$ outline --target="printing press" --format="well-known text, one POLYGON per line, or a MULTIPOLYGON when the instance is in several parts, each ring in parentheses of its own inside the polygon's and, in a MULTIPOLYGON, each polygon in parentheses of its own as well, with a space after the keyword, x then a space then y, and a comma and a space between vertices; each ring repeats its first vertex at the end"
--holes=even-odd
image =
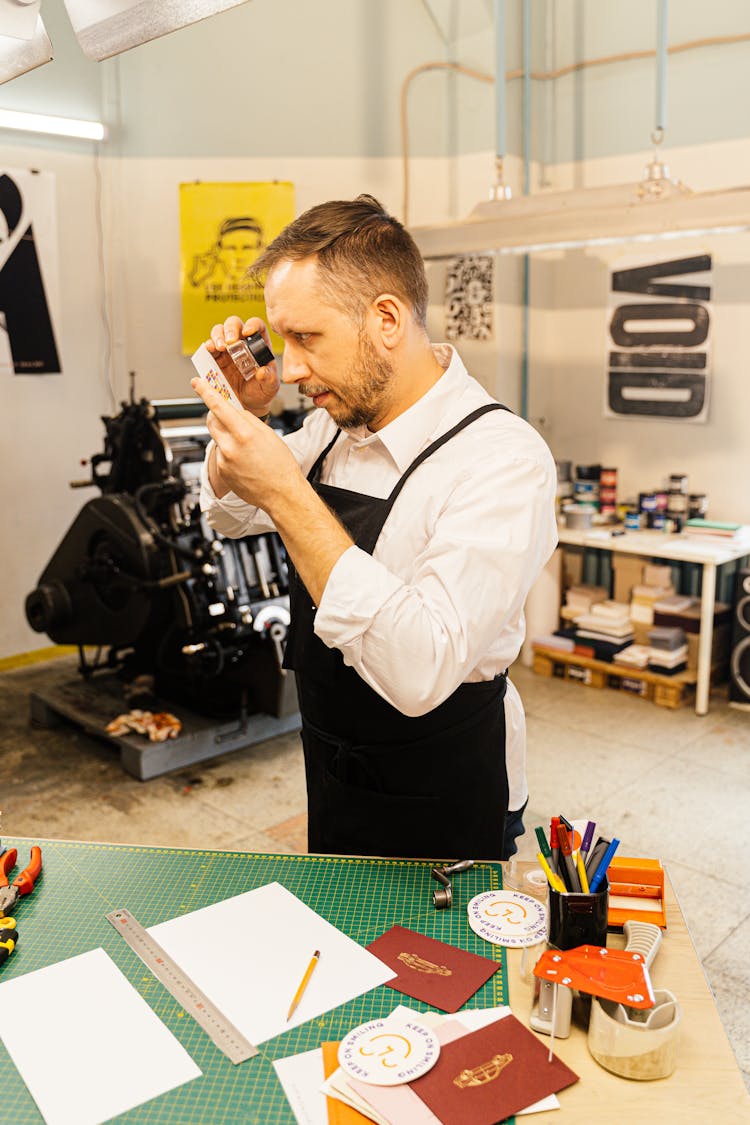
MULTIPOLYGON (((115 417, 105 417, 104 449, 90 458, 91 479, 72 483, 72 487, 96 487, 101 493, 83 506, 26 600, 26 617, 34 630, 48 634, 53 643, 78 646, 81 680, 66 693, 32 698, 32 716, 42 723, 54 714, 77 720, 77 711, 99 710, 102 720, 114 709, 171 706, 181 717, 185 733, 156 759, 154 747, 147 766, 141 754, 122 760, 123 767, 143 778, 299 727, 294 679, 281 668, 289 620, 288 565, 283 544, 275 532, 230 540, 209 528, 199 508, 200 471, 209 437, 204 421, 205 407, 195 400, 137 400, 132 396, 115 417), (201 715, 191 749, 184 740, 201 715)), ((287 410, 272 423, 281 433, 298 427, 303 416, 287 410)))

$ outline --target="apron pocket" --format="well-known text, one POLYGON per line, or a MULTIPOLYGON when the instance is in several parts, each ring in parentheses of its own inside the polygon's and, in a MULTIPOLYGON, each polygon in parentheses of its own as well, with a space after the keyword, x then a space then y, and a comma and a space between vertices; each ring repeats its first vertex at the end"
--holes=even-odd
POLYGON ((323 779, 321 836, 325 851, 346 854, 397 856, 408 858, 442 857, 441 841, 446 835, 440 798, 425 796, 404 796, 374 791, 346 783, 326 771, 323 779))

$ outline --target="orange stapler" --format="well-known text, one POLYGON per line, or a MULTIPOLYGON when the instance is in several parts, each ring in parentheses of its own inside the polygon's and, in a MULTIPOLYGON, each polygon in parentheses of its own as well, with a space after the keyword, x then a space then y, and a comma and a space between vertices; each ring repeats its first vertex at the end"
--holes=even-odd
POLYGON ((664 870, 659 860, 627 857, 614 857, 608 871, 609 888, 608 925, 609 929, 621 929, 628 920, 652 923, 666 929, 666 918, 664 904, 664 870))

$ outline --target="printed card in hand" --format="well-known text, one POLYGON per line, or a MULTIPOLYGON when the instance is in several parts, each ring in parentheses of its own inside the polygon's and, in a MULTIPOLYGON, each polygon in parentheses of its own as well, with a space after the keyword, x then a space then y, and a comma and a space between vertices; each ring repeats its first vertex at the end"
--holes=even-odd
POLYGON ((548 1062, 548 1048, 512 1015, 442 1046, 437 1065, 409 1086, 439 1118, 443 1125, 492 1125, 577 1081, 577 1075, 555 1056, 548 1062))
POLYGON ((448 1012, 456 1012, 500 967, 500 963, 465 951, 400 926, 395 926, 367 946, 368 950, 396 972, 397 976, 386 983, 398 991, 448 1012))
POLYGON ((201 379, 205 382, 223 398, 241 411, 245 410, 240 401, 212 355, 205 344, 202 344, 191 357, 192 363, 201 379))

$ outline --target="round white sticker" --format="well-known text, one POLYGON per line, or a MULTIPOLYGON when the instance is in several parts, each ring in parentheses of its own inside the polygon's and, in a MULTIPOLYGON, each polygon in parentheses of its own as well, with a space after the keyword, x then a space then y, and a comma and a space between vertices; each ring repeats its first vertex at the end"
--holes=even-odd
POLYGON ((528 946, 536 944, 546 938, 546 907, 541 902, 521 892, 499 890, 480 893, 469 901, 467 909, 470 926, 479 936, 495 945, 510 946, 528 946))
POLYGON ((424 1074, 434 1066, 439 1056, 440 1044, 433 1031, 416 1021, 408 1020, 387 1019, 371 1021, 355 1028, 341 1041, 338 1052, 338 1063, 346 1073, 364 1082, 377 1085, 390 1086, 408 1083, 424 1074))

